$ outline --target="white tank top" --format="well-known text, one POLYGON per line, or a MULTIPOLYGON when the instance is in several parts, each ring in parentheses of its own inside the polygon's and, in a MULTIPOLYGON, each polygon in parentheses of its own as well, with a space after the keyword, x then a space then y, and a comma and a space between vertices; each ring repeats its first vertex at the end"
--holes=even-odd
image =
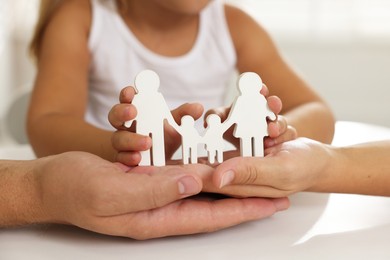
MULTIPOLYGON (((145 69, 152 69, 159 75, 161 84, 159 89, 171 110, 186 102, 198 102, 204 105, 205 111, 223 105, 229 83, 235 71, 236 55, 225 17, 223 4, 221 0, 212 0, 209 4, 201 13, 199 31, 195 43, 190 51, 184 55, 176 57, 166 57, 155 53, 144 46, 134 35, 118 13, 114 0, 91 0, 92 6, 92 22, 89 40, 89 47, 91 54, 91 63, 89 73, 89 93, 86 120, 95 126, 105 129, 113 129, 109 123, 107 117, 109 111, 113 105, 118 103, 119 92, 124 86, 134 85, 134 78, 141 71, 145 69)), ((153 110, 153 104, 150 105, 153 110)))

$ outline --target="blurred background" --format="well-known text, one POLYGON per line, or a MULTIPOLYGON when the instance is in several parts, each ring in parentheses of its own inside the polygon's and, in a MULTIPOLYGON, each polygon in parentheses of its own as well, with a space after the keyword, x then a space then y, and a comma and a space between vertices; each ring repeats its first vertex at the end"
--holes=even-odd
MULTIPOLYGON (((332 108, 338 120, 366 122, 390 127, 390 1, 386 0, 225 0, 246 10, 267 29, 278 46, 282 54, 295 69, 319 92, 332 108)), ((37 17, 39 0, 0 0, 0 145, 6 141, 6 125, 10 124, 9 109, 13 100, 30 91, 34 80, 35 68, 28 55, 27 48, 37 17)), ((24 121, 24 107, 20 105, 20 112, 14 113, 13 121, 24 121)))

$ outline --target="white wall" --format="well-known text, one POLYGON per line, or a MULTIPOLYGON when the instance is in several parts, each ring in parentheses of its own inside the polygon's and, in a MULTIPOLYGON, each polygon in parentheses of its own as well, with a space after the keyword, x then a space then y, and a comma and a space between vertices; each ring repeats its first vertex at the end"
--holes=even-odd
POLYGON ((3 116, 12 96, 16 95, 30 85, 35 75, 35 67, 31 59, 29 58, 27 48, 37 16, 38 0, 29 0, 7 1, 2 0, 0 3, 0 85, 0 118, 3 116))
POLYGON ((360 121, 383 125, 390 127, 390 42, 379 42, 374 39, 363 41, 356 39, 343 40, 331 39, 316 40, 304 39, 282 39, 276 38, 281 51, 288 60, 292 66, 298 69, 301 75, 319 92, 332 108, 338 120, 347 120, 360 121))
POLYGON ((35 67, 29 58, 27 52, 27 46, 36 20, 37 14, 38 0, 20 0, 14 1, 0 0, 0 146, 10 143, 12 144, 7 136, 4 118, 12 99, 29 89, 34 78, 35 72, 35 67))

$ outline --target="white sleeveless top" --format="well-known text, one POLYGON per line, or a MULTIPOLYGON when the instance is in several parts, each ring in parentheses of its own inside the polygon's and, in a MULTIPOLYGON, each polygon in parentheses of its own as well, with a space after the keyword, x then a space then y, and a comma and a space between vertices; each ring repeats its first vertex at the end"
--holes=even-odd
MULTIPOLYGON (((91 54, 91 63, 89 73, 89 93, 86 120, 95 126, 105 129, 113 129, 109 123, 107 117, 109 111, 113 105, 118 103, 119 92, 124 86, 134 85, 134 78, 141 70, 150 69, 158 73, 161 82, 159 90, 163 95, 171 110, 186 102, 199 102, 205 107, 205 111, 223 105, 229 82, 235 71, 236 59, 236 54, 226 21, 222 0, 212 0, 206 8, 202 10, 198 35, 194 45, 190 51, 184 55, 176 57, 166 57, 155 53, 145 47, 134 35, 118 13, 114 0, 91 0, 92 6, 92 22, 89 40, 89 47, 91 54)), ((153 110, 153 104, 150 105, 153 110)))

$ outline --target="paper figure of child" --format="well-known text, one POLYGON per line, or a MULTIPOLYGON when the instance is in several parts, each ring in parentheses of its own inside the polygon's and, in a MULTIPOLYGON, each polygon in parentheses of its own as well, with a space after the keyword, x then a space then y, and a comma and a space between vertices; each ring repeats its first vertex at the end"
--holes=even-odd
POLYGON ((186 115, 181 118, 181 125, 179 129, 179 133, 182 137, 182 156, 183 164, 188 164, 190 159, 191 164, 197 163, 198 161, 198 152, 197 147, 200 141, 201 141, 201 137, 195 127, 195 123, 194 118, 188 115, 186 115))
POLYGON ((225 147, 224 143, 223 134, 227 129, 226 125, 221 123, 221 119, 218 115, 214 114, 210 114, 206 119, 207 127, 205 132, 203 136, 203 143, 205 143, 205 147, 208 153, 208 159, 209 163, 214 164, 216 158, 219 163, 223 163, 223 152, 225 147))
POLYGON ((177 130, 179 126, 176 123, 168 106, 167 105, 163 96, 158 90, 160 83, 159 76, 154 71, 148 70, 144 70, 137 75, 135 79, 135 86, 136 94, 133 99, 132 104, 137 108, 137 116, 132 120, 125 122, 125 127, 130 127, 134 121, 137 121, 136 128, 136 133, 144 135, 151 136, 152 140, 152 157, 150 150, 141 152, 142 159, 139 165, 144 165, 165 166, 165 153, 164 130, 164 121, 167 120, 169 124, 177 130))
POLYGON ((236 99, 233 104, 227 119, 224 123, 230 127, 231 125, 236 124, 233 134, 235 137, 240 138, 240 150, 241 156, 247 157, 250 156, 260 157, 264 156, 263 139, 268 133, 267 117, 271 120, 276 120, 276 115, 269 109, 266 98, 260 93, 263 84, 261 78, 256 73, 250 72, 246 72, 241 74, 238 80, 238 89, 240 94, 236 99))

